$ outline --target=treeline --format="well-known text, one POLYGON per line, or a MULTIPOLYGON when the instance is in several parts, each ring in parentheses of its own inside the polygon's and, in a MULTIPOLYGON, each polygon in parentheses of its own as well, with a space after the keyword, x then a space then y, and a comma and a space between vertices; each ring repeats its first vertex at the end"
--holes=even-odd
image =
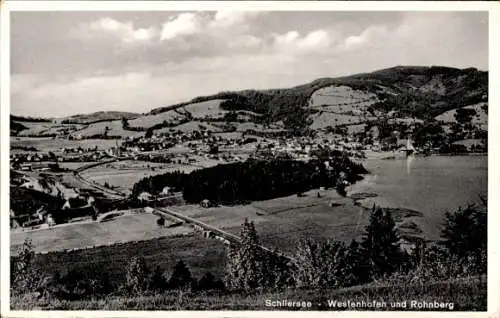
POLYGON ((339 156, 329 161, 328 165, 319 160, 312 160, 308 162, 289 160, 252 160, 221 165, 193 171, 188 174, 177 171, 145 178, 136 183, 132 190, 132 196, 136 197, 142 192, 148 192, 154 194, 161 192, 166 185, 178 191, 182 191, 184 199, 191 203, 198 203, 205 199, 221 203, 228 204, 258 200, 263 200, 300 193, 319 187, 340 187, 344 180, 353 183, 362 177, 358 176, 367 172, 362 165, 353 162, 346 157, 339 156))

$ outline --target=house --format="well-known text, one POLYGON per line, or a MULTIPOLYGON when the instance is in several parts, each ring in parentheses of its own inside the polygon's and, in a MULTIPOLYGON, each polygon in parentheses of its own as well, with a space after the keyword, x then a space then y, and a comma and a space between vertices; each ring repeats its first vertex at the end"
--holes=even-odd
POLYGON ((137 198, 140 201, 153 201, 153 195, 151 195, 151 194, 147 192, 143 192, 139 194, 137 198))
POLYGON ((214 207, 216 206, 215 202, 212 201, 207 199, 205 199, 201 201, 200 204, 201 207, 206 208, 214 207))
POLYGON ((163 194, 161 195, 169 195, 171 190, 171 188, 167 186, 165 187, 164 187, 161 193, 163 194))

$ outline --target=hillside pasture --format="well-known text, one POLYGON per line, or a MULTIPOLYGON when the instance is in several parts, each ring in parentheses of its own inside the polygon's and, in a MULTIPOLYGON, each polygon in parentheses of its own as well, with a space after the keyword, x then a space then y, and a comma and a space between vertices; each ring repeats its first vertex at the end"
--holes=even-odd
MULTIPOLYGON (((216 132, 220 132, 224 131, 220 128, 210 123, 193 120, 174 127, 175 130, 177 130, 181 131, 185 133, 190 133, 194 131, 201 131, 206 130, 201 128, 201 127, 205 127, 207 131, 216 132)), ((157 130, 157 132, 163 131, 161 130, 157 130)))
POLYGON ((163 228, 157 226, 156 221, 158 217, 152 214, 146 213, 139 213, 137 214, 128 214, 118 217, 111 221, 105 222, 69 223, 44 229, 29 231, 11 231, 10 238, 11 253, 14 253, 23 243, 26 238, 30 238, 32 240, 35 252, 45 252, 69 249, 75 249, 114 244, 118 242, 125 242, 139 240, 147 240, 159 237, 178 235, 185 233, 189 233, 193 230, 187 227, 163 228))
POLYGON ((108 136, 118 136, 123 138, 127 137, 131 137, 140 136, 144 135, 144 132, 129 131, 123 129, 121 120, 114 120, 116 121, 102 122, 94 123, 83 129, 75 132, 71 135, 76 136, 80 135, 83 137, 98 135, 102 135, 106 132, 106 127, 108 127, 108 136))
MULTIPOLYGON (((483 129, 487 130, 488 122, 488 115, 482 108, 483 105, 487 105, 487 103, 479 103, 474 105, 470 105, 462 108, 470 109, 474 109, 478 114, 472 118, 472 123, 479 126, 483 129)), ((446 123, 451 123, 456 122, 455 116, 456 112, 456 108, 445 112, 435 117, 436 120, 445 122, 446 123)))
POLYGON ((228 111, 224 110, 220 108, 220 104, 225 100, 222 99, 214 99, 216 100, 211 100, 203 102, 195 103, 184 106, 184 110, 190 113, 195 119, 200 118, 223 118, 228 111))
POLYGON ((70 124, 57 124, 53 122, 18 122, 29 129, 20 131, 16 136, 35 136, 52 135, 62 133, 74 132, 75 131, 81 129, 85 127, 84 125, 70 124))
POLYGON ((127 166, 126 162, 121 162, 97 167, 86 170, 82 175, 87 179, 91 180, 101 185, 108 184, 116 188, 115 189, 122 192, 129 193, 135 183, 141 180, 142 178, 179 170, 185 172, 189 172, 198 168, 197 166, 177 164, 168 164, 144 162, 137 162, 128 166, 127 166))
POLYGON ((64 147, 72 148, 76 148, 80 147, 84 148, 93 148, 96 146, 100 149, 105 149, 117 146, 116 145, 116 140, 93 139, 73 140, 64 139, 42 138, 16 137, 11 137, 10 142, 11 146, 15 146, 34 147, 42 152, 46 152, 50 151, 57 152, 62 151, 64 147))
POLYGON ((311 129, 321 129, 325 128, 329 126, 345 125, 352 124, 357 124, 362 122, 366 119, 360 116, 355 116, 342 114, 338 114, 326 112, 320 112, 309 116, 314 122, 310 125, 311 129))
POLYGON ((351 87, 345 86, 329 86, 315 91, 311 96, 309 102, 310 107, 315 108, 321 108, 331 106, 339 107, 343 106, 347 112, 357 108, 360 109, 364 109, 378 101, 377 97, 375 94, 359 90, 352 89, 351 87))
POLYGON ((150 115, 139 117, 135 119, 127 121, 131 127, 143 127, 148 128, 153 126, 159 124, 163 123, 165 121, 169 122, 178 121, 185 119, 186 117, 181 111, 177 110, 172 110, 165 112, 154 115, 150 115))

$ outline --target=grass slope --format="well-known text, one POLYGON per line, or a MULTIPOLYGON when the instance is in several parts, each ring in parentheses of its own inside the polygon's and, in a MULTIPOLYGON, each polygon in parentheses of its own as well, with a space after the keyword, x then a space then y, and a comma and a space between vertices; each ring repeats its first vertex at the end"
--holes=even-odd
MULTIPOLYGON (((207 292, 201 293, 180 293, 175 291, 149 296, 125 297, 109 297, 104 299, 80 301, 35 301, 32 296, 14 297, 10 300, 12 309, 77 310, 241 310, 298 310, 329 311, 352 310, 405 310, 418 311, 433 310, 424 308, 412 307, 412 301, 417 301, 453 303, 453 311, 487 311, 487 297, 486 278, 470 278, 410 285, 374 284, 334 290, 303 290, 299 289, 276 292, 245 294, 241 293, 221 294, 207 292), (377 309, 369 308, 346 308, 330 307, 327 301, 348 302, 368 302, 373 301, 385 302, 386 306, 377 309), (301 309, 286 307, 274 307, 266 306, 266 300, 275 301, 302 301, 311 302, 312 306, 306 309, 301 309), (391 302, 404 302, 408 303, 406 308, 391 308, 391 302)), ((450 309, 437 309, 437 311, 450 311, 450 309)))

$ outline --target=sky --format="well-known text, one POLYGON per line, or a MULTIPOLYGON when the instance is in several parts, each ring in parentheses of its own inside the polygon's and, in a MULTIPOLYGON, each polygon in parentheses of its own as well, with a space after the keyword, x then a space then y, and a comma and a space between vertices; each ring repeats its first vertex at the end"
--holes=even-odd
POLYGON ((305 12, 264 11, 170 12, 50 12, 11 12, 11 113, 24 116, 57 117, 100 111, 126 111, 143 113, 155 108, 222 91, 234 90, 289 87, 306 83, 318 78, 348 75, 400 65, 415 65, 424 66, 439 65, 462 68, 473 67, 488 71, 488 12, 341 12, 337 11, 305 12))

